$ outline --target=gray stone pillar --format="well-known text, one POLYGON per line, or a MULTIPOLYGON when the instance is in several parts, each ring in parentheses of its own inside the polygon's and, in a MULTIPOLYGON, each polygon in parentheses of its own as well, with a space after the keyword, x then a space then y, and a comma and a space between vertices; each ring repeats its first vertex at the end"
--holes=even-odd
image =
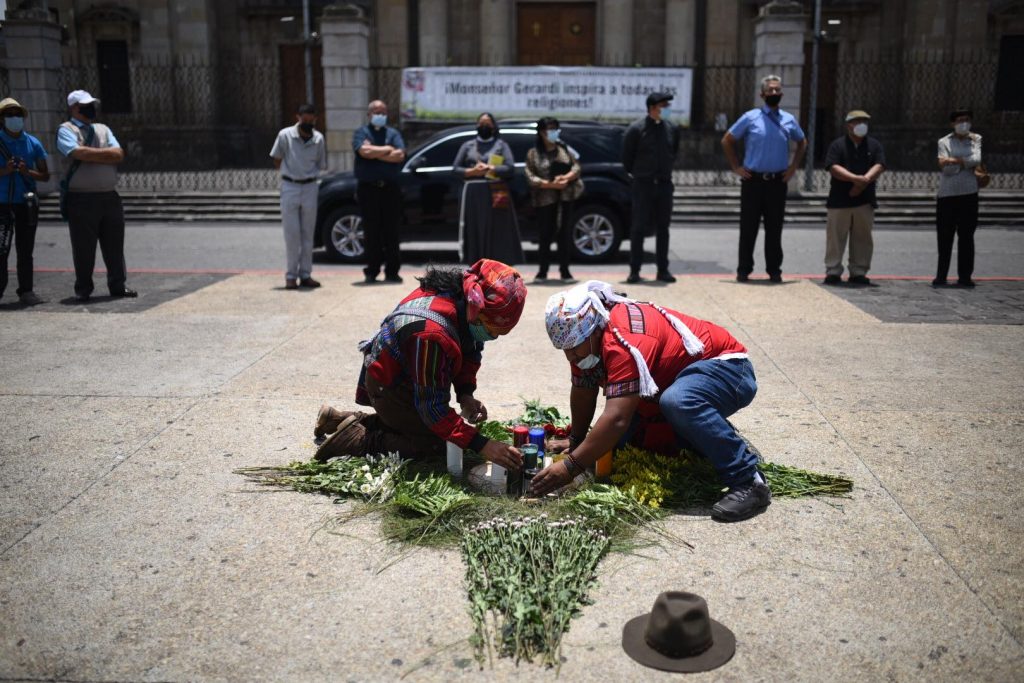
POLYGON ((755 39, 755 59, 756 83, 752 97, 753 107, 761 106, 763 102, 759 95, 761 78, 769 74, 781 75, 784 93, 781 107, 799 117, 804 63, 804 43, 808 28, 808 17, 801 3, 794 0, 775 0, 762 7, 754 23, 755 39))
POLYGON ((606 0, 599 5, 600 10, 601 64, 607 66, 619 66, 630 65, 634 63, 633 29, 634 25, 634 5, 633 0, 606 0))
POLYGON ((447 0, 419 0, 419 29, 420 65, 425 66, 446 66, 448 59, 448 5, 447 0))
POLYGON ((665 35, 665 66, 690 66, 694 64, 694 47, 696 16, 696 0, 666 0, 665 35))
POLYGON ((353 132, 366 122, 367 103, 376 96, 369 92, 369 47, 370 27, 361 9, 351 5, 339 7, 326 6, 321 20, 322 62, 324 86, 326 139, 328 150, 328 162, 331 170, 352 170, 354 159, 351 144, 353 132))
POLYGON ((52 180, 37 186, 41 194, 56 191, 60 173, 63 169, 55 146, 56 130, 67 114, 66 93, 61 90, 61 77, 62 65, 60 44, 61 28, 50 19, 49 13, 44 8, 30 8, 21 10, 7 10, 3 28, 6 51, 3 63, 8 72, 10 94, 27 109, 26 130, 39 139, 49 155, 49 165, 52 180))
POLYGON ((480 64, 484 66, 505 66, 514 64, 513 41, 515 23, 513 14, 514 4, 511 0, 482 0, 480 6, 480 20, 479 43, 480 64))

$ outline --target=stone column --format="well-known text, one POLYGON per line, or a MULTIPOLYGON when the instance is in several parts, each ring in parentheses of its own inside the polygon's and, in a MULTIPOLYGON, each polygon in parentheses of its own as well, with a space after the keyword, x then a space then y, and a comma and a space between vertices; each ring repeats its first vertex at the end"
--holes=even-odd
POLYGON ((634 46, 633 42, 634 8, 633 0, 606 0, 599 5, 601 13, 600 19, 601 43, 600 51, 601 55, 600 64, 606 66, 622 66, 634 64, 634 46))
POLYGON ((56 192, 60 173, 64 170, 55 146, 56 131, 59 125, 67 117, 66 93, 61 90, 62 65, 60 44, 61 28, 50 19, 50 15, 45 8, 31 7, 23 10, 7 10, 3 28, 6 51, 3 63, 8 72, 10 94, 29 111, 25 129, 39 140, 49 155, 50 182, 38 184, 39 193, 56 192))
POLYGON ((760 97, 760 79, 769 74, 781 76, 784 92, 782 107, 799 117, 804 63, 804 43, 808 28, 808 17, 801 3, 794 0, 774 0, 762 8, 754 23, 755 39, 755 89, 751 94, 753 107, 761 106, 763 102, 760 97))
POLYGON ((666 0, 665 35, 665 66, 694 66, 694 44, 696 24, 696 0, 666 0))
POLYGON ((372 98, 369 88, 369 48, 370 26, 361 9, 352 5, 325 7, 321 22, 323 79, 324 83, 326 139, 328 150, 328 163, 331 170, 343 171, 352 169, 354 160, 351 144, 353 132, 366 121, 367 105, 372 98))
POLYGON ((420 65, 425 66, 446 66, 448 59, 448 5, 447 0, 419 0, 419 29, 420 65))
POLYGON ((513 39, 515 32, 515 20, 513 15, 514 3, 510 0, 482 0, 480 7, 480 19, 479 42, 480 66, 505 66, 514 64, 513 39))

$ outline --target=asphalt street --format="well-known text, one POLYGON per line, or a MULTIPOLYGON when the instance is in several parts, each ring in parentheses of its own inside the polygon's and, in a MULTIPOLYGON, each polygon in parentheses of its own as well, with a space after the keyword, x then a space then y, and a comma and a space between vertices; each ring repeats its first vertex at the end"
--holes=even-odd
MULTIPOLYGON (((130 271, 210 272, 275 271, 283 267, 284 245, 280 227, 270 224, 207 223, 128 223, 126 239, 126 259, 130 271)), ((738 228, 716 225, 686 225, 673 226, 670 245, 672 268, 678 274, 731 274, 735 270, 738 228)), ((875 251, 870 276, 933 277, 936 253, 934 230, 924 226, 876 229, 874 233, 875 251)), ((976 278, 1024 277, 1024 231, 1016 229, 985 228, 976 232, 976 278)), ((788 226, 783 234, 785 276, 823 274, 824 225, 816 227, 788 226)), ((40 224, 35 247, 35 263, 37 270, 71 270, 72 258, 65 224, 40 224)), ((433 262, 451 262, 457 260, 456 243, 403 243, 403 259, 412 266, 433 262)), ((627 269, 628 245, 626 241, 618 258, 610 263, 573 267, 577 273, 608 273, 627 269)), ((349 271, 352 265, 330 263, 321 252, 315 254, 315 271, 349 271)), ((654 238, 645 241, 647 255, 645 273, 653 274, 654 238)), ((756 249, 756 277, 763 274, 763 247, 760 237, 756 249)), ((528 261, 535 262, 536 244, 526 246, 528 261)), ((97 253, 97 267, 102 269, 102 260, 97 253)), ((522 270, 532 276, 529 265, 522 270)), ((8 268, 15 266, 12 255, 8 268)))

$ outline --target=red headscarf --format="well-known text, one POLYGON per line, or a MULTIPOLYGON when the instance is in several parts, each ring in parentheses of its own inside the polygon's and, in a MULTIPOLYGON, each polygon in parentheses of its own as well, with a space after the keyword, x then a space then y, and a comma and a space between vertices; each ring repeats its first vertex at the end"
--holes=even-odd
POLYGON ((487 259, 481 259, 465 272, 463 283, 464 294, 467 304, 467 320, 472 322, 480 321, 494 336, 507 334, 517 323, 522 313, 527 291, 521 275, 514 268, 498 261, 487 259))

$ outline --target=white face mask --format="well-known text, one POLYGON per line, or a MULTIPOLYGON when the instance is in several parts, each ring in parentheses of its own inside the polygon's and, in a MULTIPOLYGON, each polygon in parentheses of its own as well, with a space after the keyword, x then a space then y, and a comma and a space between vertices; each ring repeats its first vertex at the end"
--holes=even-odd
POLYGON ((582 370, 590 370, 597 366, 600 362, 600 357, 594 354, 591 354, 575 362, 577 367, 582 370))
POLYGON ((955 125, 955 131, 961 135, 965 135, 969 133, 971 129, 971 122, 961 122, 956 124, 955 125))
POLYGON ((868 132, 868 124, 864 123, 858 123, 853 128, 853 134, 858 137, 862 138, 866 136, 868 132))

